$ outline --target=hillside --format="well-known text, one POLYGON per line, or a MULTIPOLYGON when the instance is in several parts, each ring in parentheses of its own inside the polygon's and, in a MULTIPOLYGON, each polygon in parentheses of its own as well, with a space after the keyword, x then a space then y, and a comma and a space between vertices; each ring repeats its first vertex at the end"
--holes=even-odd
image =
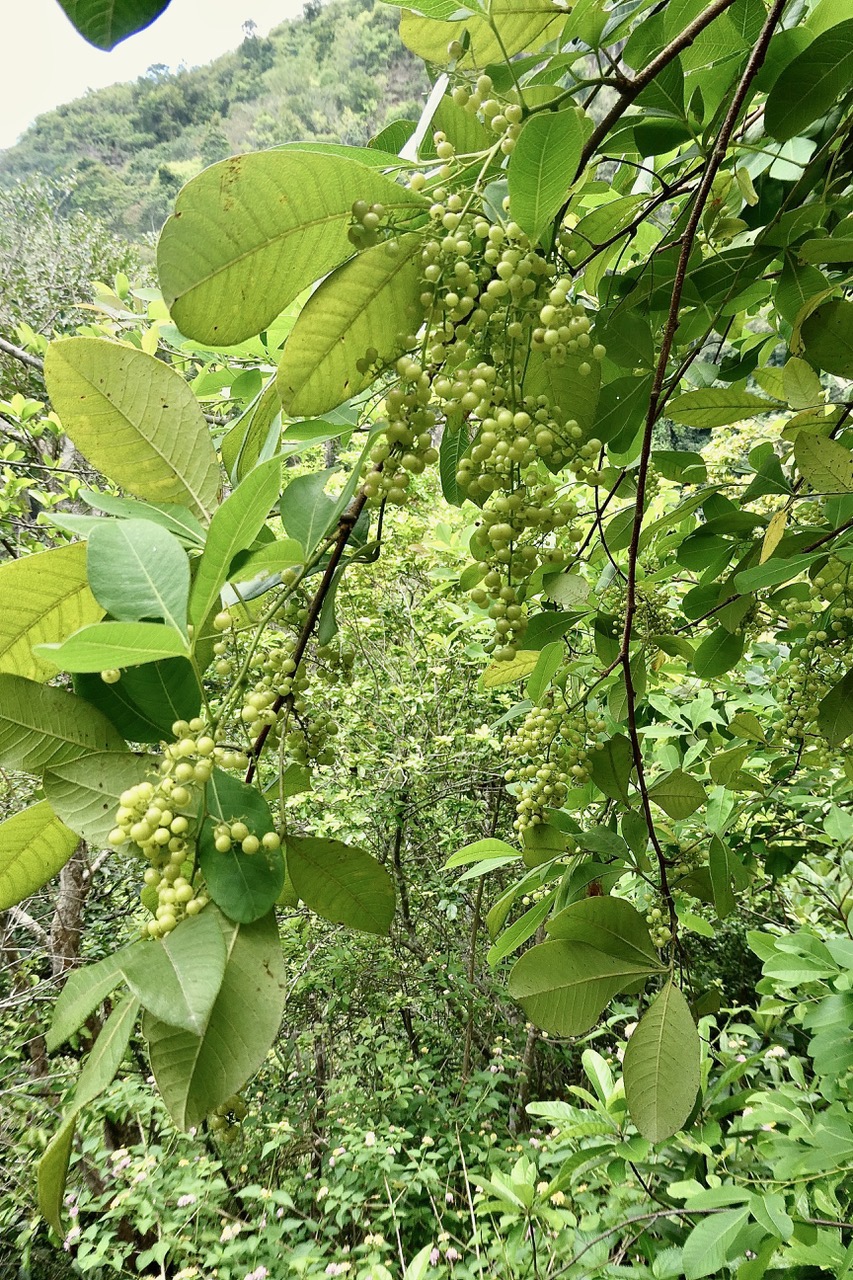
POLYGON ((170 210, 177 190, 202 167, 232 154, 299 139, 363 143, 390 121, 415 114, 426 83, 422 67, 402 46, 397 35, 397 10, 374 0, 333 0, 327 5, 311 0, 301 18, 284 22, 263 39, 250 31, 239 48, 202 67, 174 71, 156 65, 135 82, 119 84, 89 94, 38 117, 14 147, 0 153, 0 184, 5 186, 38 175, 62 180, 72 188, 67 208, 101 216, 118 231, 134 239, 157 231, 170 210))

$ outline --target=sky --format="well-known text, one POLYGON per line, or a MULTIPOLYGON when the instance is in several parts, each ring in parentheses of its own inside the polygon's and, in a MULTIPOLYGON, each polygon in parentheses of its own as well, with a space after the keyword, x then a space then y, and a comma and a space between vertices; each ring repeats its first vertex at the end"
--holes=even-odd
POLYGON ((153 64, 162 63, 174 69, 184 62, 187 66, 200 65, 239 45, 243 37, 242 26, 247 19, 256 22, 259 34, 265 34, 278 22, 301 15, 304 0, 173 0, 164 14, 150 27, 117 46, 110 54, 94 49, 79 36, 55 0, 26 0, 7 6, 14 11, 2 19, 3 68, 0 77, 0 149, 11 146, 37 115, 85 93, 89 89, 138 78, 153 64))

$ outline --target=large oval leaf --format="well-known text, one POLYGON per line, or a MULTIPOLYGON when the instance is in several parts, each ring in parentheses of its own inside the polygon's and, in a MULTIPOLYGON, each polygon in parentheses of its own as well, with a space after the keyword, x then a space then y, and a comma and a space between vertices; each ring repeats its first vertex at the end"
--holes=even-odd
POLYGON ((189 337, 221 346, 236 343, 260 332, 306 287, 353 253, 347 234, 353 201, 381 202, 388 211, 424 207, 424 199, 377 172, 344 157, 299 151, 269 151, 232 157, 210 167, 184 187, 177 200, 176 211, 163 228, 158 247, 158 269, 162 289, 175 321, 189 337))
POLYGON ((565 201, 569 187, 574 180, 584 143, 584 114, 572 106, 561 111, 540 113, 529 118, 520 133, 508 167, 508 184, 510 204, 510 215, 535 242, 565 201))
POLYGON ((533 946, 515 964, 509 977, 509 992, 520 1004, 531 1021, 550 1034, 563 1037, 583 1034, 593 1026, 606 1005, 614 995, 650 972, 650 965, 611 956, 581 942, 549 941, 533 946))
POLYGON ((125 621, 159 619, 186 635, 190 574, 188 557, 178 540, 165 529, 147 520, 129 519, 99 522, 92 530, 88 542, 87 569, 93 595, 114 619, 125 621))
POLYGON ((79 542, 6 562, 0 568, 0 598, 3 604, 0 614, 0 670, 38 681, 50 679, 57 671, 56 664, 33 655, 32 645, 59 641, 71 632, 100 619, 104 612, 89 588, 86 569, 86 546, 79 542))
POLYGON ((92 465, 131 494, 156 502, 181 504, 206 517, 215 504, 219 486, 219 467, 202 410, 184 379, 166 364, 133 347, 97 338, 73 337, 50 343, 45 362, 45 377, 50 397, 69 437, 92 465))
POLYGON ((700 1045, 698 1033, 687 1002, 679 989, 669 980, 644 1015, 628 1042, 623 1063, 626 1098, 631 1117, 642 1135, 650 1141, 658 1142, 670 1137, 683 1126, 694 1106, 700 1081, 700 1045))
POLYGON ((802 336, 806 354, 820 368, 844 378, 853 378, 853 303, 845 299, 837 299, 826 303, 811 314, 802 326, 802 336))
POLYGON ((76 673, 90 673, 112 668, 129 667, 187 654, 189 645, 180 632, 169 626, 146 622, 116 622, 108 621, 85 627, 71 635, 61 644, 36 646, 36 653, 47 657, 63 670, 76 673))
POLYGON ((43 784, 45 795, 56 813, 70 829, 97 847, 106 847, 109 835, 116 825, 116 811, 123 791, 145 780, 150 771, 144 759, 125 751, 92 753, 56 765, 45 773, 43 784))
POLYGON ((199 713, 201 702, 199 684, 191 663, 187 658, 175 657, 123 670, 120 681, 113 684, 104 683, 99 674, 77 673, 74 678, 74 690, 104 714, 126 740, 138 743, 155 743, 170 735, 172 726, 176 720, 190 720, 199 713))
POLYGON ((83 700, 61 689, 41 685, 17 676, 0 674, 0 766, 39 775, 45 769, 94 751, 122 750, 125 744, 109 721, 98 711, 83 700))
POLYGON ((640 966, 644 965, 650 970, 659 968, 659 959, 644 919, 631 904, 623 899, 605 895, 581 899, 557 914, 547 926, 548 935, 554 939, 582 943, 617 957, 627 959, 640 966))
POLYGON ((477 16, 460 5, 443 5, 442 18, 428 18, 404 8, 401 15, 400 36, 409 49, 425 61, 441 65, 446 64, 448 42, 460 39, 464 30, 468 32, 470 42, 465 60, 482 67, 504 60, 523 50, 531 51, 558 34, 565 17, 565 12, 556 11, 551 0, 526 0, 522 5, 516 0, 491 0, 489 10, 492 20, 498 27, 498 35, 487 18, 477 16), (451 12, 462 15, 465 24, 448 20, 451 12))
POLYGON ((807 126, 827 113, 839 95, 848 90, 853 74, 853 20, 836 24, 821 34, 786 66, 768 94, 764 115, 765 127, 772 137, 785 141, 801 133, 807 126))
POLYGON ((275 828, 267 801, 255 788, 219 769, 215 769, 206 789, 206 804, 209 816, 203 825, 199 841, 199 863, 212 899, 234 921, 249 923, 267 914, 276 901, 284 883, 284 858, 280 849, 269 851, 262 847, 254 854, 245 854, 236 843, 228 853, 222 853, 215 849, 215 826, 217 822, 244 822, 250 833, 260 839, 275 828))
POLYGON ((78 837, 57 817, 48 801, 44 800, 0 823, 0 910, 4 910, 16 904, 35 892, 51 879, 68 861, 78 844, 78 837))
POLYGON ((241 1088, 262 1063, 278 1031, 285 998, 285 968, 273 912, 249 925, 232 923, 213 907, 206 908, 217 917, 225 941, 226 961, 222 982, 203 1034, 198 1036, 162 1022, 148 1013, 142 1023, 155 1079, 174 1123, 183 1129, 199 1125, 203 1118, 241 1088))
POLYGON ((287 840, 287 869, 295 890, 308 907, 329 921, 381 935, 388 935, 395 910, 395 893, 392 877, 375 859, 365 852, 334 840, 292 837, 287 840))
POLYGON ((160 941, 145 942, 125 950, 121 960, 121 971, 131 990, 146 1010, 170 1026, 181 1028, 197 1036, 204 1035, 224 976, 226 961, 226 945, 216 912, 203 911, 200 915, 184 919, 177 928, 160 941))
POLYGON ((378 363, 384 366, 406 349, 405 336, 418 332, 424 312, 419 300, 421 289, 421 238, 411 233, 396 241, 396 252, 390 252, 388 244, 378 244, 332 272, 306 303, 286 344, 277 380, 282 403, 289 415, 306 417, 321 414, 359 393, 375 380, 375 371, 357 372, 356 363, 372 347, 378 354, 378 363))

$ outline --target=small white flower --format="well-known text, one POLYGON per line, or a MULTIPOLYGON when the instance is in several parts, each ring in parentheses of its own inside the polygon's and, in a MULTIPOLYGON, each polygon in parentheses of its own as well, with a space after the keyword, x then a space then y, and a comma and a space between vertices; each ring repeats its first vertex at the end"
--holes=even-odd
POLYGON ((367 1147, 373 1147, 376 1143, 376 1134, 372 1131, 367 1131, 364 1135, 364 1145, 367 1147))
POLYGON ((186 1208, 196 1203, 197 1197, 193 1194, 184 1194, 179 1197, 177 1201, 177 1206, 180 1208, 186 1208))

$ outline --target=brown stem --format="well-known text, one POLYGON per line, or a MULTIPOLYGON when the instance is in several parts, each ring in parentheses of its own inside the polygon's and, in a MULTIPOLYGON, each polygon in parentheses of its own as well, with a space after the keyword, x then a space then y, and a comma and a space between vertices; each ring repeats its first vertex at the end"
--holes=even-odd
MULTIPOLYGON (((625 624, 620 654, 626 690, 629 737, 645 819, 658 864, 661 892, 667 906, 673 939, 677 932, 677 916, 667 873, 668 864, 655 830, 636 719, 636 695, 630 661, 630 649, 637 606, 636 584, 640 541, 644 516, 644 501, 652 447, 653 429, 660 413, 667 368, 679 322, 679 311, 690 259, 702 216, 716 176, 725 158, 733 131, 754 79, 763 64, 772 35, 788 0, 775 0, 733 96, 698 189, 683 236, 663 338, 653 380, 638 467, 634 520, 628 554, 625 624)), ((648 84, 653 67, 655 75, 662 67, 661 54, 643 74, 648 84)), ((610 127, 613 121, 609 116, 599 128, 610 127)), ((714 5, 695 21, 707 19, 714 5)), ((718 4, 714 17, 727 6, 718 4)), ((679 39, 683 38, 691 28, 686 28, 679 39)))
MULTIPOLYGON (((618 100, 600 123, 594 129, 583 149, 575 177, 579 177, 598 148, 599 144, 608 134, 612 127, 644 89, 656 78, 659 73, 685 49, 689 47, 701 32, 734 3, 734 0, 716 0, 674 38, 648 66, 625 84, 618 100)), ((561 222, 564 209, 558 217, 561 222)))
MULTIPOLYGON (((337 537, 319 587, 312 600, 292 657, 295 664, 293 674, 297 672, 319 618, 323 604, 332 584, 334 577, 354 528, 367 502, 367 495, 360 493, 339 520, 337 537)), ((252 781, 261 754, 272 726, 266 723, 259 733, 251 750, 250 760, 245 779, 248 784, 252 781)), ((276 716, 285 705, 292 703, 292 694, 278 696, 272 706, 276 716)))

